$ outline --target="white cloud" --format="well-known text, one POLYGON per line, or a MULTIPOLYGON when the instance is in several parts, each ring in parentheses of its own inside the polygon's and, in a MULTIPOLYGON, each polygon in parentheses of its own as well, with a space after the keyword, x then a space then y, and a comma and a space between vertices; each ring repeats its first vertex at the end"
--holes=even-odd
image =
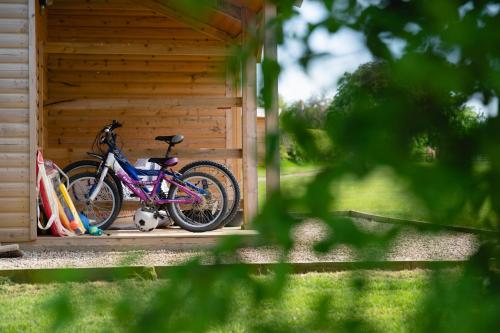
MULTIPOLYGON (((365 48, 363 35, 348 29, 342 29, 333 35, 324 29, 319 29, 314 32, 309 41, 312 50, 319 53, 327 53, 327 56, 312 61, 306 73, 298 64, 298 60, 303 50, 303 45, 292 37, 289 37, 279 51, 279 60, 282 66, 282 73, 280 79, 280 93, 287 102, 307 99, 320 94, 333 95, 336 89, 336 84, 339 78, 346 72, 352 72, 360 65, 372 59, 370 52, 365 48)), ((303 5, 300 10, 300 16, 287 23, 284 30, 287 36, 297 35, 302 36, 306 31, 307 23, 315 23, 324 18, 326 13, 321 5, 311 1, 304 1, 303 5)))

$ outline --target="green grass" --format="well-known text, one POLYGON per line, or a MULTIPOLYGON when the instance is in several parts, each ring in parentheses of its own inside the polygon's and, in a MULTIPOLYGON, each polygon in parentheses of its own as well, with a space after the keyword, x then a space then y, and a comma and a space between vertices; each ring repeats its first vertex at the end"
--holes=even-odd
POLYGON ((249 325, 259 325, 267 328, 258 331, 269 331, 269 327, 282 332, 307 332, 312 330, 320 332, 325 331, 332 331, 332 327, 339 328, 348 320, 362 318, 368 326, 376 328, 381 332, 402 332, 411 330, 408 320, 414 317, 429 284, 427 273, 421 271, 388 273, 369 271, 366 275, 367 280, 362 294, 353 285, 354 281, 353 277, 359 273, 311 274, 293 276, 290 286, 285 292, 283 300, 277 303, 270 302, 266 308, 249 318, 250 306, 244 307, 236 317, 243 320, 235 320, 229 326, 219 330, 219 332, 244 332, 249 325), (318 321, 314 315, 314 310, 320 307, 322 301, 326 301, 323 309, 325 317, 318 321), (327 327, 313 327, 324 323, 327 327))
MULTIPOLYGON (((363 179, 357 179, 353 177, 345 177, 339 182, 334 185, 331 190, 335 195, 335 200, 332 204, 331 210, 355 210, 399 218, 425 219, 428 215, 424 207, 407 189, 405 182, 394 175, 389 169, 379 169, 363 179)), ((314 178, 314 171, 320 169, 316 166, 312 165, 301 166, 292 164, 288 162, 282 166, 282 173, 281 186, 284 191, 293 195, 298 196, 303 194, 307 184, 314 178), (291 177, 294 173, 302 175, 298 177, 291 177)), ((260 172, 263 176, 259 180, 259 200, 262 205, 265 199, 265 170, 261 168, 260 172)))
MULTIPOLYGON (((335 210, 354 210, 391 217, 407 219, 428 221, 433 222, 428 211, 423 203, 416 198, 408 189, 407 183, 387 168, 380 168, 363 178, 356 178, 352 176, 346 176, 332 186, 330 190, 335 196, 330 209, 335 210)), ((298 165, 288 162, 283 162, 281 184, 282 191, 297 197, 303 194, 309 182, 314 179, 314 171, 320 170, 318 166, 310 165, 298 165)), ((458 221, 433 221, 448 224, 457 224, 470 226, 491 228, 491 226, 484 226, 474 218, 466 206, 458 221)), ((265 200, 265 169, 261 168, 259 172, 259 204, 263 204, 265 200)), ((301 211, 301 206, 295 208, 301 211)), ((480 164, 479 168, 484 167, 480 164)))
POLYGON ((334 186, 334 190, 338 193, 337 201, 334 206, 337 210, 354 210, 394 217, 416 219, 426 219, 428 215, 427 211, 423 206, 408 190, 404 181, 400 179, 389 170, 385 169, 380 169, 363 179, 356 179, 352 177, 346 177, 340 182, 334 186))
MULTIPOLYGON (((383 332, 403 332, 411 330, 411 322, 429 284, 429 273, 425 271, 389 272, 366 271, 362 298, 358 289, 353 286, 352 274, 362 273, 315 273, 292 276, 280 304, 270 300, 257 313, 246 291, 242 291, 233 308, 230 324, 213 328, 213 332, 246 332, 252 326, 267 326, 286 332, 297 332, 312 331, 310 323, 319 323, 340 326, 348 319, 353 317, 365 319, 366 324, 383 332), (322 300, 325 318, 318 322, 313 317, 313 309, 317 308, 322 300)), ((126 328, 127 323, 116 319, 117 304, 128 304, 135 310, 142 310, 148 305, 156 291, 166 281, 151 281, 128 280, 117 282, 100 282, 39 285, 0 283, 0 332, 54 332, 54 318, 74 318, 72 322, 61 327, 65 331, 86 332, 119 331, 126 328), (133 302, 122 302, 132 296, 133 302)), ((316 328, 317 332, 326 329, 316 328)))
MULTIPOLYGON (((320 169, 321 168, 316 165, 312 164, 296 164, 287 160, 280 162, 281 174, 282 175, 290 175, 299 173, 310 172, 315 171, 320 169)), ((264 177, 267 175, 265 174, 266 170, 265 167, 260 166, 258 169, 258 176, 260 177, 264 177)))

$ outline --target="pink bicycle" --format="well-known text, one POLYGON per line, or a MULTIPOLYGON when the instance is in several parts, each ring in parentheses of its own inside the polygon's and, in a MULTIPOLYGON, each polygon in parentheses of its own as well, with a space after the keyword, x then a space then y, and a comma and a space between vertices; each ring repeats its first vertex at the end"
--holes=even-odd
MULTIPOLYGON (((217 178, 210 174, 199 172, 181 174, 171 169, 178 163, 178 158, 170 156, 172 148, 183 141, 183 137, 179 135, 171 136, 160 136, 155 139, 169 144, 165 156, 158 158, 150 158, 149 161, 160 165, 160 170, 148 170, 136 169, 123 154, 116 144, 116 135, 113 131, 123 125, 113 120, 113 123, 103 128, 96 137, 96 144, 107 146, 106 158, 96 173, 88 172, 77 174, 70 177, 69 191, 78 210, 83 212, 89 219, 90 224, 106 230, 114 222, 121 209, 122 201, 116 185, 107 175, 109 170, 113 171, 116 177, 140 200, 141 206, 134 215, 144 219, 144 225, 156 225, 155 220, 167 218, 167 213, 178 226, 184 229, 195 232, 204 232, 219 228, 222 224, 227 207, 227 195, 225 189, 217 178), (147 181, 141 181, 138 176, 153 176, 155 180, 147 181), (163 190, 164 188, 168 188, 168 195, 163 190)), ((147 227, 140 230, 149 231, 147 227)))

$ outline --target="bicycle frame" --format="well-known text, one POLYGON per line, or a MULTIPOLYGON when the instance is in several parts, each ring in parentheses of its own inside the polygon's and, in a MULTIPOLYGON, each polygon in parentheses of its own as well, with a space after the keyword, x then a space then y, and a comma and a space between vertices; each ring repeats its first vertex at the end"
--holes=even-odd
POLYGON ((101 189, 109 169, 113 170, 122 183, 126 185, 141 201, 155 204, 156 205, 162 205, 171 203, 186 204, 191 204, 202 201, 201 195, 205 195, 206 191, 188 182, 184 182, 174 173, 163 169, 159 170, 145 170, 137 169, 130 164, 126 159, 117 160, 114 153, 122 153, 115 147, 114 152, 110 149, 107 156, 97 184, 90 190, 89 200, 94 201, 101 189), (162 180, 178 187, 187 194, 190 198, 174 199, 162 199, 157 196, 160 191, 162 180), (151 181, 142 181, 138 179, 138 175, 157 176, 155 180, 151 181), (149 193, 142 188, 145 186, 153 186, 153 190, 149 193))

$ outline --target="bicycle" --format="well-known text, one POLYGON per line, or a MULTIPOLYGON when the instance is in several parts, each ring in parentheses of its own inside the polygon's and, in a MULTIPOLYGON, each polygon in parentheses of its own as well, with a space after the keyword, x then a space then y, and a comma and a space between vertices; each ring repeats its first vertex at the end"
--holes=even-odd
MULTIPOLYGON (((214 161, 204 160, 190 162, 177 171, 181 174, 198 171, 210 174, 216 177, 224 186, 227 194, 228 208, 224 215, 221 225, 225 226, 231 223, 240 209, 241 193, 237 179, 229 169, 223 165, 214 161)), ((91 157, 96 159, 94 160, 84 159, 67 165, 63 170, 68 176, 79 173, 85 172, 96 173, 101 169, 106 157, 106 152, 98 151, 100 152, 86 152, 91 157)), ((124 188, 122 183, 115 174, 113 170, 109 170, 107 177, 117 187, 120 198, 120 206, 123 202, 124 198, 124 188)), ((155 176, 158 175, 151 170, 138 169, 138 176, 155 176)))
POLYGON ((117 184, 124 185, 140 200, 143 211, 154 212, 156 218, 165 218, 163 211, 167 212, 177 225, 184 229, 195 232, 202 232, 216 229, 221 226, 227 209, 227 195, 224 187, 217 178, 212 175, 201 172, 192 172, 183 174, 173 171, 172 167, 178 163, 178 158, 169 156, 173 147, 182 142, 184 138, 180 135, 170 136, 157 136, 156 140, 169 144, 164 158, 150 158, 149 161, 160 166, 160 170, 148 170, 138 169, 131 165, 120 149, 116 146, 116 136, 115 129, 123 126, 114 120, 113 123, 104 127, 97 135, 94 142, 104 153, 103 145, 107 145, 107 152, 97 171, 80 173, 71 176, 69 189, 76 206, 88 216, 92 224, 104 229, 109 228, 116 218, 121 208, 123 200, 118 191, 117 184), (160 188, 163 182, 169 183, 169 188, 167 196, 160 188), (138 176, 145 176, 156 177, 152 180, 141 181, 138 176))

